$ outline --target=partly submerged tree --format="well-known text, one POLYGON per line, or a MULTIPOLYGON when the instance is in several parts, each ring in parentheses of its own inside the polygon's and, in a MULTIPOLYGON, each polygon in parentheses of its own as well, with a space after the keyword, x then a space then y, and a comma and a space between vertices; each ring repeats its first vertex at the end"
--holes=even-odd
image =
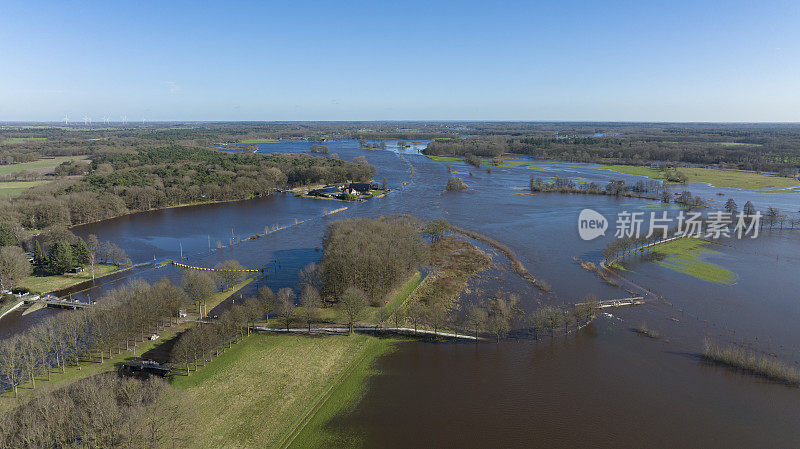
POLYGON ((216 292, 217 286, 215 280, 205 271, 194 270, 190 269, 185 272, 182 279, 182 286, 191 301, 197 305, 199 311, 202 315, 202 307, 211 295, 216 292))
POLYGON ((424 229, 424 233, 430 237, 432 242, 437 242, 443 238, 446 233, 450 230, 450 224, 446 219, 442 218, 437 218, 429 222, 428 222, 424 229))
POLYGON ((227 290, 231 288, 243 278, 245 268, 237 261, 232 259, 216 264, 215 267, 215 274, 222 285, 224 290, 227 290))
POLYGON ((488 300, 487 311, 487 327, 495 334, 497 341, 506 336, 510 330, 514 316, 521 313, 519 307, 520 297, 513 293, 506 296, 499 293, 488 300))

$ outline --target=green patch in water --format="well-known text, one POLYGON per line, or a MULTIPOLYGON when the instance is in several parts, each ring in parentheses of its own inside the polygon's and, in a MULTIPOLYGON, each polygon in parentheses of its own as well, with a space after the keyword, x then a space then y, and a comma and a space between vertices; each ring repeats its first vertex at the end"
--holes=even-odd
POLYGON ((729 285, 734 285, 737 276, 731 271, 702 259, 707 256, 719 253, 714 250, 706 247, 713 242, 695 238, 682 238, 677 240, 657 246, 654 252, 665 257, 661 260, 654 262, 664 267, 706 281, 729 285))
POLYGON ((609 265, 609 267, 615 270, 622 271, 629 271, 629 270, 625 264, 620 260, 618 260, 609 265))
POLYGON ((641 209, 665 209, 669 207, 671 205, 668 203, 660 203, 656 204, 641 206, 641 209))
MULTIPOLYGON (((502 163, 497 165, 497 166, 502 167, 515 167, 530 164, 530 161, 526 160, 506 160, 502 163)), ((490 164, 491 162, 492 161, 486 160, 485 159, 485 163, 490 164)))
POLYGON ((459 157, 447 156, 425 155, 430 159, 435 161, 446 162, 452 162, 463 161, 463 158, 459 157))

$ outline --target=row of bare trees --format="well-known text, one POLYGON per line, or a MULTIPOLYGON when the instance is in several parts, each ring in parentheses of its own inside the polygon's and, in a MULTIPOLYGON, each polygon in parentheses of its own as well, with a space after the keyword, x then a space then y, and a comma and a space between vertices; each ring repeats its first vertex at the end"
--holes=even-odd
POLYGON ((407 322, 417 331, 419 327, 426 326, 433 329, 435 334, 439 329, 451 328, 457 333, 471 333, 477 338, 484 333, 492 334, 498 341, 507 336, 516 320, 522 325, 532 329, 534 339, 538 339, 540 330, 548 329, 551 337, 555 336, 555 330, 563 328, 566 335, 570 328, 577 329, 586 325, 595 317, 598 302, 595 295, 587 295, 583 302, 571 307, 544 306, 533 311, 526 317, 524 311, 520 307, 520 297, 513 293, 507 294, 499 292, 493 296, 470 306, 464 313, 454 310, 449 310, 438 302, 425 303, 421 301, 414 301, 397 311, 393 317, 395 328, 407 322))
POLYGON ((196 371, 199 366, 203 366, 214 357, 220 354, 251 332, 256 323, 264 317, 264 309, 263 302, 255 298, 248 298, 241 304, 235 304, 221 314, 219 319, 209 323, 199 324, 189 328, 181 334, 172 351, 171 358, 174 365, 183 367, 188 377, 192 369, 196 371))
POLYGON ((87 358, 101 361, 124 350, 135 350, 137 342, 143 341, 155 332, 177 320, 179 311, 188 303, 186 293, 166 279, 162 279, 151 285, 143 281, 134 281, 122 287, 110 291, 94 307, 56 315, 24 332, 0 341, 0 381, 6 387, 14 390, 15 395, 20 384, 30 381, 32 388, 36 387, 36 378, 46 374, 48 379, 53 368, 64 370, 66 365, 80 366, 81 360, 87 358))

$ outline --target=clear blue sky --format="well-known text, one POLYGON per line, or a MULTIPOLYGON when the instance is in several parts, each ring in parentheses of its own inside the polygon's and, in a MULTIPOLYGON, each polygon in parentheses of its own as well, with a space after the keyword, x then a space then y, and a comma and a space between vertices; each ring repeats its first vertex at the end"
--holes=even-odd
POLYGON ((547 2, 395 1, 295 1, 253 2, 147 1, 49 2, 0 0, 0 120, 56 121, 68 114, 71 119, 127 116, 129 120, 345 120, 422 119, 661 121, 800 121, 800 1, 551 1, 547 2))

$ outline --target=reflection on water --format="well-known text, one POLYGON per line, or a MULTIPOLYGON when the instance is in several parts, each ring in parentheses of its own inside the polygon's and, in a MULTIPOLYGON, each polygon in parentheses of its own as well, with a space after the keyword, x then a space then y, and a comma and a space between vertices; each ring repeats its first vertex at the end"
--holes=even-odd
POLYGON ((628 331, 606 328, 607 322, 600 321, 576 338, 535 343, 525 341, 479 344, 441 344, 407 343, 398 351, 380 359, 378 365, 382 373, 371 378, 368 391, 354 410, 328 423, 334 431, 362 433, 367 447, 620 447, 761 447, 773 445, 796 448, 800 441, 796 423, 800 393, 794 389, 747 380, 719 369, 705 366, 691 354, 676 352, 667 344, 641 338, 628 331))
MULTIPOLYGON (((754 241, 726 242, 711 259, 737 274, 737 283, 730 286, 706 282, 647 262, 632 260, 627 277, 658 292, 666 302, 618 310, 575 338, 550 342, 513 341, 480 345, 408 343, 378 362, 384 373, 376 378, 355 411, 331 424, 364 433, 371 446, 407 446, 528 447, 538 443, 569 447, 589 441, 602 445, 637 446, 645 437, 650 446, 750 445, 771 440, 795 447, 800 442, 791 417, 800 415, 798 391, 703 365, 696 357, 705 337, 721 343, 744 342, 789 362, 799 363, 800 305, 795 296, 800 286, 800 231, 773 231, 754 241), (640 338, 629 330, 644 321, 664 336, 659 342, 640 338)), ((525 311, 544 304, 570 305, 592 292, 604 300, 630 295, 628 291, 608 285, 573 261, 573 257, 597 261, 613 233, 587 243, 579 238, 575 224, 581 210, 589 207, 611 218, 622 210, 635 211, 653 203, 647 200, 572 194, 519 195, 531 176, 580 178, 604 185, 611 177, 635 182, 639 178, 575 164, 548 163, 545 168, 497 167, 490 173, 459 162, 437 163, 413 151, 363 150, 352 140, 325 144, 345 160, 363 154, 396 191, 380 199, 347 204, 348 210, 329 217, 323 213, 346 204, 281 195, 232 203, 153 211, 79 227, 74 232, 117 242, 136 263, 179 257, 181 246, 191 265, 208 266, 234 258, 249 268, 263 268, 266 275, 240 293, 246 297, 264 283, 275 290, 297 284, 297 271, 308 262, 319 260, 325 224, 335 219, 405 213, 428 219, 443 216, 452 223, 485 234, 512 248, 530 271, 553 286, 554 294, 540 294, 508 274, 480 280, 480 287, 491 294, 497 288, 520 291, 525 311), (226 245, 234 235, 237 241, 275 225, 290 225, 296 220, 305 222, 263 237, 213 251, 218 241, 226 245), (471 186, 462 193, 444 193, 449 166, 471 186)), ((759 193, 692 185, 689 189, 712 199, 734 197, 740 205, 751 199, 760 209, 770 205, 796 210, 796 194, 759 193)), ((179 283, 182 272, 174 267, 143 266, 79 294, 83 299, 99 298, 105 290, 135 277, 153 281, 163 276, 179 283)), ((0 321, 0 339, 54 313, 70 313, 42 310, 23 318, 18 312, 0 321)), ((262 143, 262 152, 291 152, 308 150, 309 142, 262 143)))

